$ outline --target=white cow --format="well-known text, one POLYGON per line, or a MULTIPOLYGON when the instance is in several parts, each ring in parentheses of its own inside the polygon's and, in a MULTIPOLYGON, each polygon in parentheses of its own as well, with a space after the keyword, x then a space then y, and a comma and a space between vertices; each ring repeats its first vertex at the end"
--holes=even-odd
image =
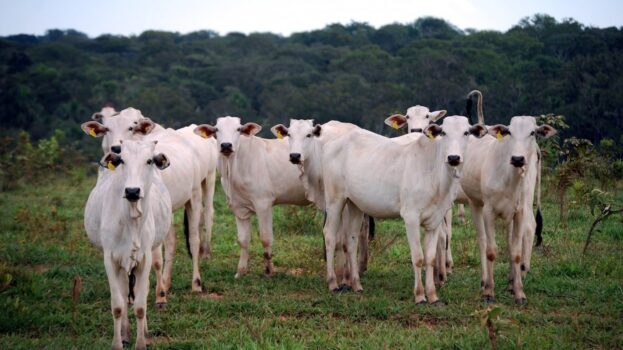
MULTIPOLYGON (((395 129, 400 129, 406 125, 409 134, 393 138, 391 139, 401 143, 408 143, 417 138, 415 135, 422 135, 424 128, 445 116, 447 112, 446 110, 430 111, 428 107, 417 105, 408 108, 406 115, 398 114, 394 114, 385 119, 385 124, 395 129)), ((435 270, 435 282, 442 286, 447 280, 447 273, 451 272, 453 267, 453 260, 451 247, 452 227, 452 208, 450 208, 445 217, 439 236, 437 247, 435 270)), ((459 204, 459 211, 460 217, 464 216, 463 205, 459 204)))
MULTIPOLYGON (((376 218, 391 218, 402 217, 405 222, 415 276, 414 294, 416 303, 438 302, 432 273, 426 273, 426 296, 421 281, 421 268, 425 265, 428 271, 433 271, 438 228, 452 203, 459 185, 458 180, 462 166, 469 133, 481 136, 485 131, 484 127, 477 125, 470 127, 466 117, 453 116, 446 118, 441 126, 431 124, 422 131, 430 137, 420 137, 413 142, 401 144, 385 137, 360 129, 354 130, 340 138, 326 144, 323 150, 323 173, 327 213, 327 220, 324 230, 327 254, 327 280, 331 291, 337 287, 333 263, 333 256, 336 234, 344 206, 348 206, 350 213, 350 230, 360 226, 364 212, 376 218), (420 225, 425 229, 425 250, 423 255, 420 243, 420 225)), ((352 252, 357 243, 357 234, 351 234, 349 243, 350 265, 356 267, 357 261, 352 252)), ((357 269, 353 268, 353 289, 362 291, 357 269)))
POLYGON ((539 135, 546 138, 556 133, 555 129, 548 125, 537 126, 535 118, 527 116, 512 117, 510 126, 498 125, 488 127, 489 136, 479 139, 470 140, 470 151, 467 155, 460 184, 469 201, 478 235, 478 240, 481 258, 481 283, 483 300, 494 301, 494 290, 493 267, 497 254, 497 246, 495 240, 495 220, 500 217, 503 221, 508 235, 510 264, 509 283, 517 303, 522 304, 527 301, 523 290, 522 271, 529 263, 536 222, 532 213, 532 208, 535 188, 540 180, 540 154, 536 139, 539 135))
MULTIPOLYGON (((279 124, 272 127, 271 132, 278 138, 287 138, 289 146, 289 159, 291 163, 297 165, 300 171, 300 177, 308 200, 321 210, 325 211, 324 187, 322 177, 322 148, 325 143, 359 127, 353 124, 331 121, 322 125, 314 123, 312 119, 304 120, 291 119, 289 127, 279 124)), ((367 270, 368 240, 373 234, 374 225, 372 217, 368 217, 360 231, 360 243, 358 248, 359 268, 360 275, 367 270)), ((350 286, 350 268, 343 252, 347 249, 346 242, 339 241, 337 245, 336 262, 338 269, 337 276, 341 286, 350 286)), ((347 209, 342 217, 348 217, 347 209)), ((342 233, 339 237, 346 237, 342 233)))
POLYGON ((241 250, 237 271, 235 277, 239 278, 247 272, 251 227, 251 214, 257 214, 261 242, 264 248, 265 272, 267 276, 272 276, 274 272, 272 257, 273 230, 272 223, 272 206, 280 204, 308 205, 304 190, 300 184, 299 171, 288 162, 288 143, 284 140, 259 138, 255 136, 262 128, 256 123, 241 124, 239 117, 219 117, 215 126, 205 124, 199 125, 194 132, 205 138, 216 138, 220 152, 218 159, 218 168, 221 175, 221 183, 227 198, 228 205, 235 215, 238 235, 238 240, 241 250))
MULTIPOLYGON (((193 133, 195 125, 176 130, 166 129, 143 116, 140 111, 133 108, 128 108, 116 114, 105 113, 105 109, 94 115, 94 120, 81 124, 84 132, 95 137, 103 137, 102 144, 103 151, 116 153, 121 151, 121 141, 132 139, 159 140, 156 150, 169 154, 172 166, 162 173, 163 180, 169 191, 174 209, 185 208, 185 233, 187 237, 187 244, 193 263, 192 290, 199 293, 202 289, 199 267, 199 256, 209 254, 213 217, 213 200, 216 172, 216 145, 214 141, 206 142, 193 133), (204 238, 200 248, 199 228, 201 220, 205 223, 204 238)), ((156 302, 160 307, 166 304, 166 294, 170 287, 172 266, 175 252, 176 237, 174 228, 172 224, 165 243, 165 261, 163 275, 163 289, 157 289, 156 302)), ((155 267, 158 273, 162 266, 156 262, 155 267)))
POLYGON ((146 349, 147 322, 146 318, 147 298, 149 287, 149 273, 153 258, 158 259, 161 245, 171 225, 171 201, 166 187, 163 183, 159 172, 169 165, 167 157, 163 153, 155 154, 155 142, 125 141, 119 154, 109 153, 102 159, 101 164, 109 169, 117 169, 103 174, 90 194, 85 207, 84 223, 87 234, 91 242, 103 251, 104 262, 111 292, 111 309, 114 321, 113 349, 122 349, 124 341, 129 343, 130 333, 127 306, 127 297, 134 295, 134 310, 137 320, 137 332, 136 349, 146 349))

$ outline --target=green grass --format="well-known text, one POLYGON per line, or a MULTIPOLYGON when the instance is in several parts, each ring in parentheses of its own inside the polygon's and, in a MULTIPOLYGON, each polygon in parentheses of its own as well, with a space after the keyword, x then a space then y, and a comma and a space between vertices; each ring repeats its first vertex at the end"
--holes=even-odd
MULTIPOLYGON (((364 293, 329 293, 324 280, 325 267, 322 257, 321 217, 314 210, 282 207, 275 210, 275 230, 274 259, 278 274, 270 279, 263 277, 262 248, 254 227, 249 272, 243 279, 234 280, 238 252, 233 215, 228 210, 219 185, 217 192, 212 259, 202 261, 202 276, 205 292, 201 295, 190 293, 191 264, 183 242, 180 212, 176 216, 178 250, 168 308, 164 311, 153 308, 153 276, 148 317, 153 349, 276 348, 487 348, 489 340, 475 312, 487 308, 479 299, 479 261, 474 228, 456 222, 453 241, 455 269, 448 283, 437 292, 448 305, 441 307, 414 305, 412 292, 413 276, 403 224, 397 220, 377 221, 377 240, 372 242, 369 270, 362 280, 364 293), (397 235, 396 242, 383 249, 397 235)), ((109 292, 101 255, 87 240, 82 223, 83 206, 96 177, 76 168, 68 175, 0 194, 0 344, 1 349, 62 349, 109 348, 112 338, 112 317, 110 311, 109 292), (74 311, 71 295, 75 275, 80 275, 83 281, 82 291, 74 311)), ((545 225, 544 247, 534 250, 532 271, 525 281, 528 306, 514 306, 512 297, 504 291, 508 268, 504 236, 497 236, 502 257, 496 265, 496 292, 501 314, 496 323, 499 348, 623 348, 623 226, 620 218, 614 217, 603 225, 594 238, 586 257, 581 254, 586 232, 592 220, 588 209, 571 208, 567 227, 558 224, 557 205, 546 200, 544 208, 545 225)))

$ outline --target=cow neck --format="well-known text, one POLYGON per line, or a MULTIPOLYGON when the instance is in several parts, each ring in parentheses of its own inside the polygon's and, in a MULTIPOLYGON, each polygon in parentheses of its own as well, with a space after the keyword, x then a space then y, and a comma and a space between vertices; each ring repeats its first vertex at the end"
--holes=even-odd
POLYGON ((516 195, 519 190, 527 172, 527 167, 529 166, 532 154, 528 154, 528 159, 526 159, 526 164, 523 169, 518 169, 509 164, 511 151, 510 144, 506 139, 502 141, 496 141, 493 145, 493 152, 496 165, 496 177, 497 181, 501 182, 502 187, 507 189, 512 188, 516 190, 511 194, 516 195))
POLYGON ((318 209, 323 210, 325 206, 324 199, 324 188, 322 176, 322 155, 323 143, 319 140, 315 140, 310 144, 312 144, 310 156, 305 158, 301 170, 301 179, 303 183, 306 198, 315 204, 318 209))
MULTIPOLYGON (((143 198, 140 199, 141 215, 135 218, 132 214, 132 204, 120 195, 117 199, 122 216, 121 220, 127 223, 127 230, 122 230, 122 234, 129 233, 129 254, 123 256, 120 262, 125 271, 129 273, 136 267, 143 257, 141 235, 147 218, 151 213, 151 208, 149 204, 150 191, 146 191, 143 198)), ((110 193, 123 193, 125 183, 122 171, 118 170, 114 175, 110 193)), ((125 241, 127 237, 122 237, 121 240, 125 241)))
POLYGON ((256 148, 260 147, 260 144, 255 147, 252 145, 258 138, 254 136, 242 136, 241 134, 239 141, 238 149, 227 157, 219 153, 219 171, 221 172, 221 176, 226 179, 226 192, 228 204, 231 204, 232 198, 232 187, 241 185, 239 184, 233 184, 234 180, 234 174, 236 174, 243 178, 247 175, 240 172, 245 171, 253 167, 247 166, 248 167, 240 166, 246 163, 251 164, 258 161, 257 159, 252 159, 254 156, 250 155, 250 150, 256 148))
MULTIPOLYGON (((444 212, 451 207, 453 201, 457 191, 460 179, 460 172, 456 167, 452 167, 447 164, 445 160, 444 147, 443 139, 438 138, 431 142, 427 137, 422 137, 410 144, 410 149, 416 148, 415 144, 424 145, 419 151, 421 154, 430 155, 424 159, 426 171, 422 172, 432 179, 431 185, 433 188, 434 197, 439 199, 437 205, 441 207, 444 212)), ((419 168, 423 164, 417 164, 419 168)), ((417 149, 412 151, 418 151, 417 149)))

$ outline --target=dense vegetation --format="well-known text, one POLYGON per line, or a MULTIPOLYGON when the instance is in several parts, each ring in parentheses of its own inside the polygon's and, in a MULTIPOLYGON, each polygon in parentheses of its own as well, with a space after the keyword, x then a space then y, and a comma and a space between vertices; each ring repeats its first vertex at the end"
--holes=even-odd
POLYGON ((506 32, 460 30, 440 19, 421 18, 410 24, 392 24, 376 29, 364 23, 330 25, 323 29, 284 37, 268 33, 218 35, 210 30, 186 34, 152 31, 129 37, 108 35, 92 38, 73 30, 49 30, 45 36, 17 35, 0 38, 0 125, 5 134, 17 129, 28 131, 34 139, 50 136, 55 128, 63 129, 69 141, 84 137, 76 126, 108 102, 119 108, 134 106, 157 121, 175 127, 193 122, 208 121, 225 114, 237 115, 266 125, 286 121, 288 117, 314 117, 321 121, 333 119, 353 122, 371 130, 383 132, 382 118, 393 112, 404 112, 410 105, 421 104, 436 109, 448 109, 451 114, 464 114, 464 95, 476 87, 485 93, 487 122, 507 122, 512 115, 537 115, 549 113, 565 115, 569 125, 568 134, 589 139, 594 143, 607 136, 620 148, 623 123, 623 30, 619 28, 599 28, 587 27, 571 19, 560 22, 546 15, 537 15, 521 22, 506 32))

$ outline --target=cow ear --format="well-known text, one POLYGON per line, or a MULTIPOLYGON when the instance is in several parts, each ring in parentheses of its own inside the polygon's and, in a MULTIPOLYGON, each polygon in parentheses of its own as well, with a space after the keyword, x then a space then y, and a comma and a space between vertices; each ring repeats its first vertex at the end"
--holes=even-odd
POLYGON ((261 126, 255 123, 250 122, 241 126, 240 130, 241 134, 245 135, 246 136, 252 136, 258 133, 262 128, 261 126))
POLYGON ((272 134, 279 139, 281 139, 284 137, 288 136, 288 128, 281 124, 274 125, 271 129, 272 134))
POLYGON ((103 119, 103 115, 99 112, 95 112, 94 114, 93 112, 91 119, 97 121, 99 121, 103 119))
POLYGON ((507 126, 500 124, 499 124, 492 126, 488 127, 488 133, 493 136, 500 140, 505 136, 510 134, 510 132, 507 126))
POLYGON ((314 128, 313 132, 312 132, 314 136, 319 137, 321 136, 322 130, 322 126, 320 124, 316 124, 314 127, 314 128))
POLYGON ((90 121, 82 124, 81 125, 81 129, 88 135, 89 135, 93 137, 101 137, 106 134, 109 130, 108 128, 96 121, 90 121))
POLYGON ((439 135, 443 131, 442 127, 436 124, 429 124, 423 131, 423 132, 428 138, 433 139, 439 135))
POLYGON ((100 161, 99 163, 101 166, 113 171, 121 164, 123 163, 123 161, 120 155, 115 153, 107 153, 100 161))
POLYGON ((545 138, 548 138, 556 134, 557 132, 558 131, 554 128, 546 124, 539 126, 536 130, 537 134, 545 138))
POLYGON ((198 126, 192 131, 196 134, 202 137, 207 139, 208 138, 215 136, 217 129, 216 127, 206 124, 202 124, 198 126))
POLYGON ((407 124, 407 117, 403 115, 399 114, 395 114, 393 115, 392 115, 386 119, 385 120, 385 124, 395 129, 399 129, 403 127, 403 126, 407 124))
POLYGON ((480 138, 487 134, 488 131, 486 127, 485 127, 481 124, 475 124, 469 128, 469 133, 474 136, 478 138, 480 138))
POLYGON ((142 118, 138 120, 137 125, 133 128, 134 133, 139 133, 143 135, 146 135, 150 133, 155 127, 155 123, 148 118, 142 118))
POLYGON ((156 155, 151 158, 158 169, 163 170, 170 166, 170 163, 167 157, 162 153, 160 153, 156 155))
POLYGON ((438 111, 430 112, 429 114, 431 122, 434 122, 440 119, 446 115, 448 111, 444 110, 440 110, 438 111))

